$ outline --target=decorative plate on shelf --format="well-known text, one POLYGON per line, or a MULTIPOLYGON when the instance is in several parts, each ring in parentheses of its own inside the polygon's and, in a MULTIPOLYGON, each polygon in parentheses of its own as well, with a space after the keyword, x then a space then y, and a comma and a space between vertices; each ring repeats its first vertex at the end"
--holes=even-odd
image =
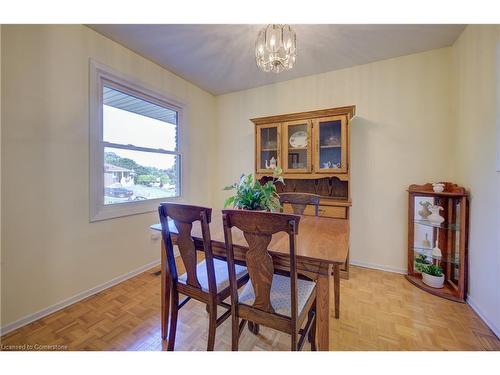
POLYGON ((307 135, 306 131, 297 131, 291 135, 289 141, 290 145, 294 148, 302 148, 307 147, 307 135))

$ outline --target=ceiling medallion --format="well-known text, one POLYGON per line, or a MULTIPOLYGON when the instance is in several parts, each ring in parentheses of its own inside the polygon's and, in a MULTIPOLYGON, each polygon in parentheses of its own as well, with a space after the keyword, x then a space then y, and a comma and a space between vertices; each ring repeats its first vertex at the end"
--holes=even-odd
POLYGON ((296 34, 289 25, 271 24, 264 27, 259 33, 255 45, 255 54, 257 66, 264 72, 271 72, 279 73, 285 70, 291 70, 296 60, 296 34))

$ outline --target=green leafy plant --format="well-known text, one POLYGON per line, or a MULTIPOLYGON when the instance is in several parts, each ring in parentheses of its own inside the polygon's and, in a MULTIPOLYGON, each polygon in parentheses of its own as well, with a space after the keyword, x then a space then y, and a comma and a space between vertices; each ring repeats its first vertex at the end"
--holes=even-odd
POLYGON ((427 261, 427 257, 425 255, 421 254, 420 254, 415 258, 415 262, 417 263, 424 264, 428 264, 429 262, 427 261))
POLYGON ((443 269, 440 267, 434 264, 426 264, 428 265, 423 265, 420 271, 429 275, 439 277, 443 275, 443 269))
POLYGON ((431 262, 429 262, 426 256, 422 254, 420 254, 416 256, 415 261, 415 269, 419 271, 420 272, 425 272, 423 271, 429 264, 430 266, 431 262))
POLYGON ((224 190, 234 190, 235 194, 229 197, 225 200, 224 207, 228 207, 231 206, 235 208, 251 210, 264 210, 274 212, 281 210, 281 206, 276 188, 276 183, 284 183, 283 177, 281 176, 282 170, 278 167, 273 170, 273 178, 262 185, 258 180, 255 180, 252 174, 246 175, 242 174, 239 181, 231 185, 225 187, 224 190))

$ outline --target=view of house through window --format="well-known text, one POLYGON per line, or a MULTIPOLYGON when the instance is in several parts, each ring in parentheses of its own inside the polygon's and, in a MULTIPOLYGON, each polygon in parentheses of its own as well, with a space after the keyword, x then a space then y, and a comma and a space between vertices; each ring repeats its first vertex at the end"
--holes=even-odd
POLYGON ((174 197, 179 195, 179 172, 180 156, 178 152, 178 111, 155 104, 110 87, 105 84, 103 88, 103 130, 104 152, 104 204, 106 205, 161 198, 174 197))

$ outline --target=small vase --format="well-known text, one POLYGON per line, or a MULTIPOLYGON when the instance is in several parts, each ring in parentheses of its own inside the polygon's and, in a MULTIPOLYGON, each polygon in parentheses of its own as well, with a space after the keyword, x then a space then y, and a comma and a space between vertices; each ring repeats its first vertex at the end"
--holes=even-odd
POLYGON ((440 193, 444 191, 445 185, 446 184, 440 183, 434 183, 432 184, 433 188, 433 191, 437 193, 440 193))
POLYGON ((443 223, 445 219, 439 213, 439 211, 443 210, 443 207, 435 205, 432 205, 428 207, 431 212, 431 213, 427 218, 428 221, 435 224, 439 224, 443 223))

